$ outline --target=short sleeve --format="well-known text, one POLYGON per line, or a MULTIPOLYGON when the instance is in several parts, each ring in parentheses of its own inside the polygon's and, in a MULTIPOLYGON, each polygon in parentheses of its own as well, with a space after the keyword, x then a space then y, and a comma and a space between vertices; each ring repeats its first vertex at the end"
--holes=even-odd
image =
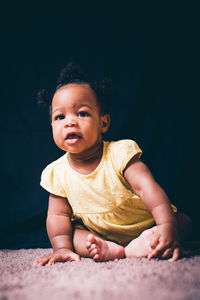
POLYGON ((142 150, 139 147, 135 141, 126 139, 128 140, 121 140, 117 142, 114 142, 111 146, 111 154, 113 163, 116 170, 119 174, 123 176, 123 172, 126 167, 126 166, 131 159, 132 158, 137 155, 140 158, 142 154, 142 150))
POLYGON ((65 197, 66 197, 66 194, 62 186, 56 173, 56 171, 53 165, 51 164, 50 163, 43 171, 41 177, 40 185, 46 190, 50 193, 51 193, 58 196, 65 197))

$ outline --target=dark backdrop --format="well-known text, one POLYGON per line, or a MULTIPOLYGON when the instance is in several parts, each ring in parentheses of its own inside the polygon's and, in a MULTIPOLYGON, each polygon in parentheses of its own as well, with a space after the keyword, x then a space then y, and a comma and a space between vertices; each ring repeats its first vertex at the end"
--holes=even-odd
MULTIPOLYGON (((106 75, 112 77, 117 89, 117 95, 112 107, 112 125, 104 139, 111 140, 126 138, 134 139, 143 150, 142 160, 148 165, 157 181, 166 191, 171 201, 182 211, 189 215, 197 228, 199 215, 198 170, 198 108, 197 104, 199 100, 198 81, 199 70, 197 66, 199 53, 198 44, 199 32, 196 9, 191 3, 189 7, 180 3, 162 5, 153 3, 129 4, 125 2, 120 4, 110 2, 106 3, 93 1, 89 4, 74 2, 57 3, 55 7, 40 5, 31 7, 29 2, 27 7, 17 4, 10 4, 3 10, 1 30, 1 114, 0 126, 1 142, 1 169, 0 245, 4 248, 37 247, 49 247, 45 226, 45 221, 49 195, 39 186, 41 172, 46 165, 63 154, 53 143, 48 113, 45 109, 37 106, 36 97, 38 90, 44 87, 52 91, 55 86, 55 81, 61 68, 70 60, 74 60, 81 64, 95 79, 101 79, 106 75)), ((196 228, 194 237, 200 236, 196 228)))

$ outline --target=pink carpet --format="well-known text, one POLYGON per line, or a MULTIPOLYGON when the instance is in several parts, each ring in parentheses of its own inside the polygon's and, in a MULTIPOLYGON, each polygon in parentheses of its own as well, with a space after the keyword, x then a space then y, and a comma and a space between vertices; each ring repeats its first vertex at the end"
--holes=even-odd
POLYGON ((52 249, 4 250, 0 250, 0 300, 36 300, 40 299, 47 300, 64 300, 68 299, 87 300, 105 300, 109 299, 114 300, 144 300, 167 300, 171 299, 180 300, 187 300, 200 299, 200 248, 192 251, 191 249, 185 252, 183 258, 174 263, 155 259, 149 262, 146 258, 138 259, 124 259, 99 263, 94 262, 92 259, 82 259, 81 262, 75 262, 57 263, 53 266, 35 267, 32 266, 33 261, 40 256, 51 253, 52 249))

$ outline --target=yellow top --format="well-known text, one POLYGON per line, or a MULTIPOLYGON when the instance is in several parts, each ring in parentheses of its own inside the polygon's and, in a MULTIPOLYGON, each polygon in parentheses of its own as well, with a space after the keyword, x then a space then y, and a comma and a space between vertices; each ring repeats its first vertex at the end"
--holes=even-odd
MULTIPOLYGON (((56 195, 67 198, 73 210, 73 219, 81 219, 85 226, 91 231, 97 234, 104 239, 114 241, 124 246, 128 244, 133 239, 137 237, 140 233, 154 224, 154 220, 151 214, 146 208, 140 198, 134 192, 123 176, 123 172, 130 159, 136 155, 141 156, 142 151, 134 141, 130 140, 123 140, 115 142, 103 142, 103 153, 101 161, 95 170, 88 175, 81 174, 74 170, 70 165, 66 153, 60 158, 49 165, 45 169, 42 173, 41 180, 41 186, 49 192, 56 195)), ((174 211, 177 208, 173 207, 174 211)))

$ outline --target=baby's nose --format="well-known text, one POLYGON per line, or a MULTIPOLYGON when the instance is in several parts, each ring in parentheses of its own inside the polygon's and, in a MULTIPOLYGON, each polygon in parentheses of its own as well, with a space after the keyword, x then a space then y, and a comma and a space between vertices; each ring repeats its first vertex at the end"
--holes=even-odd
POLYGON ((74 118, 70 116, 71 117, 67 117, 66 119, 65 126, 74 126, 76 123, 75 118, 74 118))

